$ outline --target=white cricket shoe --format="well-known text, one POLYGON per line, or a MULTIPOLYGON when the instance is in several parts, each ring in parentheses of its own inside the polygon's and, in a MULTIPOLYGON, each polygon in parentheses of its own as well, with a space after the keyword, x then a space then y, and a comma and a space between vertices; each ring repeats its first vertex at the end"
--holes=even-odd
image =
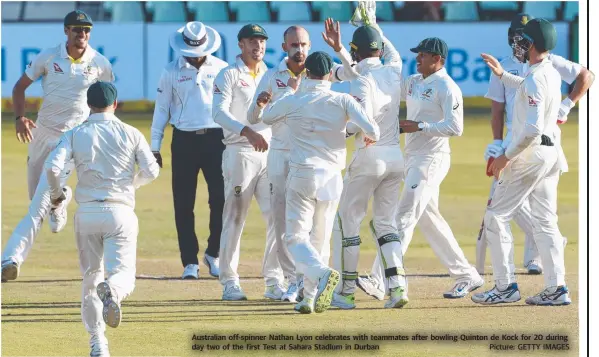
POLYGON ((325 274, 320 278, 318 285, 316 294, 314 300, 314 311, 317 313, 321 313, 325 311, 330 307, 334 291, 339 282, 340 278, 340 274, 335 270, 329 268, 325 274))
POLYGON ((281 300, 282 296, 286 293, 285 287, 279 284, 275 284, 277 285, 266 286, 265 288, 264 297, 270 299, 277 300, 281 300))
POLYGON ((517 283, 511 283, 505 290, 501 291, 495 286, 490 290, 480 293, 472 295, 471 299, 473 302, 485 305, 490 305, 502 303, 513 303, 519 301, 521 298, 517 283))
POLYGON ((345 295, 343 294, 334 293, 332 299, 331 306, 337 307, 341 309, 353 309, 356 307, 355 302, 355 294, 353 293, 345 295))
POLYGON ((184 269, 183 276, 182 274, 182 279, 199 279, 199 266, 196 264, 188 264, 184 269))
POLYGON ((297 300, 299 303, 304 297, 304 290, 303 275, 298 281, 297 285, 298 289, 297 300))
POLYGON ((290 284, 286 292, 282 295, 281 300, 284 301, 288 301, 293 303, 297 302, 298 294, 299 288, 298 290, 298 285, 294 283, 290 284))
POLYGON ((204 264, 208 267, 210 276, 218 278, 219 276, 219 258, 212 257, 206 254, 205 254, 203 260, 204 264))
POLYGON ((301 301, 294 306, 294 310, 299 312, 303 314, 310 314, 315 311, 314 310, 314 300, 309 298, 306 298, 301 301))
POLYGON ((530 297, 525 300, 526 304, 532 305, 547 306, 554 306, 567 305, 571 304, 571 300, 569 296, 569 289, 565 286, 560 286, 554 287, 547 288, 536 295, 530 297))
POLYGON ((17 279, 19 275, 20 269, 19 265, 15 262, 11 260, 6 260, 1 262, 1 282, 5 282, 9 280, 15 280, 17 279))
POLYGON ((479 280, 470 279, 466 281, 457 282, 452 289, 444 293, 443 296, 445 298, 452 299, 465 297, 469 293, 479 288, 484 285, 484 279, 480 278, 479 280))
POLYGON ((405 306, 409 301, 405 287, 397 287, 389 290, 389 300, 385 303, 384 308, 401 308, 405 306))
POLYGON ((70 187, 66 186, 63 188, 63 192, 66 198, 59 204, 55 207, 51 208, 49 216, 49 224, 52 232, 57 233, 61 231, 66 225, 67 221, 67 207, 70 202, 72 198, 72 191, 70 187))
POLYGON ((115 295, 107 282, 102 282, 97 285, 96 289, 98 296, 103 303, 103 307, 102 314, 104 322, 110 327, 115 328, 119 326, 122 318, 122 312, 118 301, 115 295))
POLYGON ((106 337, 102 336, 103 337, 98 337, 95 335, 93 335, 90 340, 91 349, 90 353, 90 357, 110 357, 109 351, 108 348, 108 343, 106 337))
POLYGON ((378 300, 384 300, 385 296, 384 285, 385 284, 381 285, 380 282, 368 275, 364 276, 359 276, 356 282, 358 287, 362 290, 368 295, 373 297, 378 300))
POLYGON ((542 266, 538 262, 533 260, 528 263, 526 267, 528 272, 528 274, 535 275, 543 274, 542 273, 542 266))
POLYGON ((229 283, 225 285, 222 297, 222 300, 227 301, 236 301, 247 300, 247 298, 245 294, 238 283, 229 283))

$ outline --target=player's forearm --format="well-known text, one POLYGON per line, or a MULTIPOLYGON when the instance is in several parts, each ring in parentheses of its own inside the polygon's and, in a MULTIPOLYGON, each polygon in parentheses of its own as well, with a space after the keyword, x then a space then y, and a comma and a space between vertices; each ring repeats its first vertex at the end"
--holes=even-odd
POLYGON ((15 87, 13 90, 12 96, 13 106, 13 110, 16 116, 24 116, 25 114, 25 90, 21 89, 22 88, 15 87))
POLYGON ((347 50, 342 46, 341 50, 335 53, 339 56, 343 66, 336 65, 333 69, 333 74, 331 77, 331 82, 338 82, 349 81, 354 79, 358 77, 359 75, 352 66, 352 61, 351 56, 347 50))
POLYGON ((221 108, 218 104, 216 107, 212 106, 214 111, 213 116, 214 121, 218 124, 223 128, 229 131, 240 135, 245 125, 236 120, 230 112, 226 109, 221 108))
POLYGON ((568 97, 574 105, 584 96, 594 81, 594 74, 586 68, 583 68, 580 73, 577 77, 574 87, 572 91, 568 97))
POLYGON ((161 108, 156 108, 153 119, 151 129, 151 151, 160 151, 161 145, 163 139, 164 133, 165 128, 168 122, 168 112, 161 108))
POLYGON ((370 139, 376 141, 380 140, 380 131, 379 126, 375 123, 369 121, 366 115, 354 115, 350 120, 370 139))
POLYGON ((384 60, 385 65, 391 64, 392 65, 401 65, 402 61, 401 57, 399 53, 394 46, 385 36, 381 34, 382 41, 384 45, 383 62, 384 60))
POLYGON ((524 80, 524 78, 518 76, 507 72, 508 71, 504 71, 500 79, 503 84, 507 87, 513 88, 517 88, 524 80))
POLYGON ((248 111, 247 119, 250 124, 257 124, 262 120, 263 116, 263 111, 264 109, 257 105, 256 101, 256 97, 250 107, 248 111))
POLYGON ((502 103, 493 101, 491 110, 492 112, 491 127, 494 140, 503 140, 504 123, 504 119, 505 103, 502 103))
POLYGON ((146 168, 140 169, 134 177, 133 181, 133 185, 136 189, 147 184, 153 181, 158 177, 159 173, 159 165, 155 162, 151 164, 146 168))
POLYGON ((424 122, 424 129, 421 131, 429 136, 440 137, 444 137, 461 136, 463 132, 463 121, 457 120, 449 120, 447 119, 437 123, 428 123, 424 122))

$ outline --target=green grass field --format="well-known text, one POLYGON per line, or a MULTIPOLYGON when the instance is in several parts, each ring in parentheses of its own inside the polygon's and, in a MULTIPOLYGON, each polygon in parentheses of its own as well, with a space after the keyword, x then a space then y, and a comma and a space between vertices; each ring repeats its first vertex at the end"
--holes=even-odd
MULTIPOLYGON (((294 312, 291 304, 267 302, 262 296, 264 285, 260 276, 265 230, 265 225, 254 201, 243 233, 239 271, 242 278, 241 283, 249 298, 247 302, 221 302, 221 285, 201 266, 200 281, 183 281, 178 278, 182 272, 174 223, 171 187, 170 147, 171 131, 168 127, 163 146, 164 167, 157 181, 137 193, 137 212, 140 224, 136 290, 123 305, 123 322, 119 328, 107 330, 111 355, 116 356, 282 355, 319 354, 323 351, 211 351, 193 351, 192 334, 217 334, 266 335, 273 334, 308 335, 331 334, 410 335, 513 334, 560 334, 568 336, 569 351, 490 351, 490 343, 517 344, 540 342, 535 340, 433 342, 398 341, 383 343, 377 351, 341 351, 338 355, 433 356, 578 356, 578 124, 574 117, 562 128, 564 147, 571 171, 561 177, 559 197, 560 230, 567 237, 566 270, 573 304, 567 307, 545 308, 525 306, 524 298, 543 289, 543 277, 523 275, 522 262, 523 235, 514 225, 519 282, 523 299, 519 303, 506 306, 480 307, 468 298, 452 301, 441 298, 452 282, 418 230, 404 260, 410 284, 410 302, 404 309, 390 311, 383 308, 384 302, 374 300, 358 291, 356 295, 357 309, 350 311, 330 310, 323 314, 301 315, 294 312)), ((2 284, 2 356, 80 356, 89 354, 88 337, 80 318, 80 277, 72 220, 76 205, 73 201, 69 207, 69 224, 60 234, 52 234, 46 223, 17 281, 2 284)), ((471 263, 475 262, 475 242, 484 210, 491 181, 484 174, 483 152, 491 137, 488 117, 469 116, 465 124, 464 137, 452 139, 452 167, 441 188, 440 208, 471 263)), ((27 146, 16 141, 11 115, 2 121, 2 247, 27 208, 26 162, 27 146)), ((207 195, 204 179, 200 178, 196 207, 196 225, 202 252, 207 238, 207 195)), ((373 240, 365 238, 362 245, 360 272, 369 271, 375 252, 373 240)), ((138 128, 149 138, 151 115, 124 115, 120 117, 138 128)), ((493 286, 488 265, 485 289, 493 286)), ((361 235, 369 238, 364 221, 361 235)))

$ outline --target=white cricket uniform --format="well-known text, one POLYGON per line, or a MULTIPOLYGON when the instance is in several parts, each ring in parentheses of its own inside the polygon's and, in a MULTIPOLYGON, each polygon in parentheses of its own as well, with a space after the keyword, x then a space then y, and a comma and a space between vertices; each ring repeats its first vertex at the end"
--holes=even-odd
POLYGON ((513 238, 508 223, 518 211, 525 200, 529 200, 533 222, 533 234, 542 260, 546 287, 565 285, 564 253, 563 240, 557 224, 557 187, 559 174, 565 169, 565 163, 559 158, 564 156, 560 143, 560 133, 557 123, 557 117, 561 100, 561 77, 548 58, 543 61, 530 67, 524 79, 508 74, 502 76, 502 82, 511 87, 518 86, 513 107, 512 139, 506 150, 505 155, 510 161, 500 177, 491 202, 485 215, 485 234, 490 248, 496 284, 501 291, 508 285, 516 281, 513 257, 513 238), (551 144, 542 143, 542 135, 550 139, 551 144))
POLYGON ((290 89, 285 96, 267 107, 263 116, 263 122, 273 124, 277 121, 285 121, 290 131, 290 169, 287 181, 286 194, 286 228, 285 240, 296 264, 297 271, 304 276, 304 298, 314 298, 319 278, 327 271, 328 263, 321 258, 319 247, 315 247, 310 240, 310 231, 318 224, 324 227, 325 233, 329 238, 333 227, 334 217, 342 190, 341 171, 345 168, 346 156, 346 125, 348 120, 352 121, 371 138, 378 140, 380 136, 378 126, 369 120, 363 109, 349 94, 339 93, 330 90, 331 83, 327 81, 304 79, 295 94, 290 89))
POLYGON ((267 226, 265 251, 262 272, 267 286, 275 285, 283 282, 284 278, 275 250, 276 239, 270 201, 270 191, 267 173, 267 152, 257 152, 245 137, 239 135, 246 125, 264 137, 267 142, 271 141, 271 128, 263 123, 252 125, 247 121, 247 113, 255 94, 258 84, 267 71, 266 65, 262 62, 255 77, 238 55, 235 63, 221 70, 214 81, 213 106, 212 114, 215 122, 223 128, 225 149, 222 164, 225 192, 225 204, 223 212, 223 227, 220 243, 220 281, 223 286, 239 283, 238 269, 241 236, 252 197, 255 196, 267 226))
MULTIPOLYGON (((385 257, 383 270, 404 265, 400 262, 396 262, 387 242, 399 239, 395 217, 401 182, 404 174, 404 161, 400 143, 399 115, 402 75, 402 64, 401 57, 390 42, 383 38, 385 44, 384 67, 379 58, 370 58, 362 60, 356 67, 356 71, 360 74, 359 78, 351 82, 350 94, 363 106, 369 118, 379 126, 381 135, 380 140, 373 145, 365 146, 363 133, 358 131, 356 135, 353 157, 344 178, 344 185, 333 233, 333 268, 342 272, 342 284, 337 285, 337 291, 349 295, 355 291, 361 239, 359 235, 361 223, 365 216, 370 198, 373 197, 373 222, 376 242, 379 247, 378 253, 385 257)), ((353 131, 350 124, 347 131, 353 131)))
MULTIPOLYGON (((517 88, 506 87, 497 76, 492 75, 490 78, 488 91, 485 97, 500 103, 505 103, 505 116, 506 134, 502 145, 505 150, 511 141, 512 137, 512 121, 514 104, 517 88)), ((527 199, 514 216, 514 220, 525 234, 525 240, 523 262, 525 267, 531 262, 535 262, 540 266, 542 266, 538 250, 533 238, 532 216, 530 204, 527 199)), ((558 55, 553 54, 549 54, 548 59, 560 75, 562 80, 570 84, 574 82, 581 71, 582 65, 570 61, 558 55)), ((502 60, 501 64, 505 71, 511 74, 518 76, 523 77, 528 70, 528 64, 520 62, 513 55, 502 60)), ((478 238, 477 244, 481 245, 477 259, 477 267, 480 273, 484 270, 484 265, 486 249, 486 238, 481 237, 484 230, 484 225, 478 238)), ((489 200, 490 200, 496 187, 497 179, 493 179, 489 200)), ((563 160, 565 173, 567 170, 567 165, 564 155, 559 159, 563 160)))
POLYGON ((451 276, 459 281, 480 280, 480 275, 468 262, 457 242, 448 224, 439 212, 439 188, 450 167, 450 153, 449 138, 453 136, 461 136, 463 131, 463 102, 461 90, 443 68, 426 78, 419 74, 408 77, 402 85, 402 98, 406 99, 408 120, 421 121, 426 125, 422 131, 406 134, 405 140, 406 172, 396 220, 404 254, 409 246, 417 221, 421 230, 434 252, 448 270, 451 276))
POLYGON ((143 134, 135 128, 122 122, 112 113, 98 113, 90 115, 85 122, 64 134, 54 151, 49 155, 45 165, 52 197, 60 196, 63 185, 61 174, 67 167, 69 161, 74 161, 78 179, 75 198, 79 206, 75 216, 75 231, 81 272, 83 276, 82 289, 82 318, 89 335, 103 335, 106 327, 102 317, 103 305, 96 292, 96 286, 103 281, 106 272, 106 280, 115 294, 116 299, 119 303, 133 292, 135 284, 136 260, 136 249, 138 230, 138 221, 135 212, 135 190, 158 177, 159 167, 143 134), (139 169, 136 173, 136 164, 139 169))
MULTIPOLYGON (((59 45, 42 51, 29 65, 24 73, 33 81, 42 78, 43 101, 36 120, 36 128, 32 129, 33 140, 28 146, 27 172, 30 203, 27 213, 15 228, 6 245, 2 257, 2 261, 11 260, 20 265, 25 261, 44 220, 51 208, 46 174, 43 168, 46 158, 56 146, 61 135, 79 124, 89 116, 89 109, 87 102, 87 88, 98 80, 112 82, 114 78, 110 62, 102 55, 88 45, 82 57, 75 61, 68 55, 65 42, 59 45)), ((63 172, 62 180, 65 184, 74 168, 70 163, 63 172)))
MULTIPOLYGON (((292 257, 283 241, 285 233, 285 189, 289 167, 289 129, 285 121, 277 121, 272 127, 272 137, 267 162, 267 171, 270 184, 270 198, 275 227, 276 241, 273 251, 278 252, 278 259, 284 274, 291 284, 296 283, 295 264, 292 257)), ((259 84, 248 112, 248 123, 257 124, 262 120, 263 110, 256 103, 258 96, 263 92, 271 93, 271 103, 281 98, 288 89, 287 82, 290 78, 295 76, 289 69, 287 65, 288 58, 286 56, 279 64, 279 66, 268 70, 259 84)), ((329 79, 333 82, 349 80, 355 77, 355 73, 351 71, 351 56, 344 47, 338 54, 344 65, 334 64, 333 71, 334 75, 329 79)), ((326 236, 326 229, 319 225, 315 225, 311 238, 313 245, 323 248, 319 251, 324 261, 329 262, 330 248, 329 240, 326 236)), ((302 79, 307 78, 304 70, 300 75, 302 79)))

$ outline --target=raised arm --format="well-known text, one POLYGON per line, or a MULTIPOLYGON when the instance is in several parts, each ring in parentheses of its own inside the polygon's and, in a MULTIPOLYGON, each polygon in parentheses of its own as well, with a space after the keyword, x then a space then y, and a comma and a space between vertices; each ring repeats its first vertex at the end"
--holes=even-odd
POLYGON ((351 56, 342 44, 341 41, 340 25, 338 21, 334 22, 331 18, 325 19, 325 30, 322 34, 323 40, 334 50, 341 61, 343 65, 335 64, 332 70, 333 74, 330 78, 330 82, 340 82, 353 80, 360 75, 353 69, 351 56))

